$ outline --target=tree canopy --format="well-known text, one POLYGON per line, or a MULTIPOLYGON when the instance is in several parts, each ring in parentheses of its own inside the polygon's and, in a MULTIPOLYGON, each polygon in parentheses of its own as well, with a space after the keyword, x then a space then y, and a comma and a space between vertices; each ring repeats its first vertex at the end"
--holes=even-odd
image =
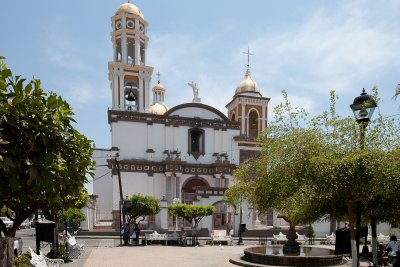
POLYGON ((193 237, 194 237, 196 233, 196 229, 199 223, 204 217, 209 216, 215 213, 216 210, 214 206, 211 205, 207 206, 199 206, 188 204, 179 203, 177 204, 173 204, 168 206, 168 214, 171 216, 175 216, 184 218, 187 221, 192 224, 192 233, 193 237))
POLYGON ((158 214, 160 210, 160 199, 150 196, 138 194, 135 194, 125 200, 125 214, 127 217, 127 221, 130 225, 132 223, 137 225, 147 217, 145 216, 152 216, 158 214))
POLYGON ((0 177, 0 205, 13 213, 14 226, 8 230, 0 219, 0 225, 1 231, 6 238, 13 237, 20 224, 38 209, 48 210, 58 205, 62 205, 69 198, 79 196, 87 180, 87 175, 91 174, 94 163, 91 158, 93 150, 90 141, 74 128, 73 113, 69 104, 53 92, 46 93, 41 86, 40 80, 34 79, 28 82, 20 76, 13 75, 0 56, 0 177))
MULTIPOLYGON (((234 174, 239 181, 238 186, 243 187, 242 183, 246 183, 251 188, 249 197, 260 211, 265 211, 269 208, 273 208, 290 219, 295 224, 312 222, 325 216, 348 219, 350 228, 354 228, 356 203, 365 204, 363 213, 365 217, 372 214, 374 210, 367 211, 368 204, 383 198, 398 203, 399 199, 393 197, 393 188, 397 193, 400 186, 400 167, 398 163, 400 159, 400 136, 399 127, 389 118, 383 118, 380 114, 369 124, 363 146, 360 146, 360 127, 352 117, 341 117, 336 114, 335 104, 337 99, 336 95, 332 91, 330 110, 311 118, 304 110, 292 107, 285 92, 283 92, 285 101, 274 109, 274 119, 268 126, 266 130, 259 138, 259 144, 261 151, 260 157, 240 165, 234 174)), ((374 96, 378 102, 377 88, 373 88, 374 96)), ((380 219, 388 220, 387 216, 380 215, 380 219)), ((392 212, 387 210, 386 215, 390 216, 392 212)), ((354 241, 354 230, 352 238, 354 241)))

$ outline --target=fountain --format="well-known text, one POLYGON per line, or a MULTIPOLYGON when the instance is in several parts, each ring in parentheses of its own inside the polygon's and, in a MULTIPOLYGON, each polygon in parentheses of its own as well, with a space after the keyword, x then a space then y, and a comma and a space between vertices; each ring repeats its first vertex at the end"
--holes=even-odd
POLYGON ((328 266, 339 265, 344 263, 342 255, 335 255, 334 250, 326 248, 313 247, 309 246, 301 246, 296 240, 298 236, 297 236, 295 228, 291 221, 287 218, 283 216, 278 217, 285 219, 290 225, 289 231, 286 237, 288 239, 283 246, 277 245, 251 247, 244 250, 244 255, 239 262, 232 259, 229 261, 232 263, 243 266, 259 266, 259 264, 265 265, 284 266, 328 266))

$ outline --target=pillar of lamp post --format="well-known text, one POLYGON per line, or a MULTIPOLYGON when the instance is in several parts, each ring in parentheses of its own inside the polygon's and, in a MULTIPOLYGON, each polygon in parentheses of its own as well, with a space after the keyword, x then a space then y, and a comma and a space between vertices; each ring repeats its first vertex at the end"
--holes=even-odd
POLYGON ((239 223, 238 238, 239 236, 238 240, 237 245, 243 245, 242 233, 243 231, 242 226, 243 228, 242 219, 242 205, 240 202, 239 218, 239 223))
MULTIPOLYGON (((354 99, 353 104, 349 105, 354 114, 356 120, 359 125, 360 129, 360 149, 364 151, 365 143, 365 134, 366 128, 372 116, 374 111, 377 106, 376 102, 371 95, 368 95, 363 87, 362 93, 354 99)), ((360 200, 356 204, 356 239, 357 257, 358 267, 359 265, 359 239, 360 237, 358 233, 361 233, 361 214, 362 206, 360 200)), ((368 247, 362 249, 364 253, 365 249, 368 253, 368 247)))

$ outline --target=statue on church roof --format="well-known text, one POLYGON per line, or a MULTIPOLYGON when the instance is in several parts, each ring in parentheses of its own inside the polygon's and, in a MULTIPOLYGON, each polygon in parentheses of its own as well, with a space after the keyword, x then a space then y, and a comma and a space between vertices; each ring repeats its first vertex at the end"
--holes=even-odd
POLYGON ((201 99, 197 96, 199 96, 199 89, 197 83, 196 83, 192 81, 192 82, 187 84, 191 87, 192 87, 193 91, 193 93, 194 97, 192 102, 201 102, 201 99))

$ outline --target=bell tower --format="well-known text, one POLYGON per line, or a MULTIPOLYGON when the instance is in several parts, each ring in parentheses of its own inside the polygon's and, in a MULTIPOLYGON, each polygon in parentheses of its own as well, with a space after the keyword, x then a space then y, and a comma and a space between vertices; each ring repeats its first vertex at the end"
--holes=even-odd
POLYGON ((249 57, 252 55, 249 50, 243 53, 247 54, 247 69, 243 79, 237 87, 233 99, 225 106, 228 110, 228 116, 231 121, 240 122, 241 136, 253 143, 260 133, 265 130, 267 124, 268 108, 268 104, 271 98, 263 97, 260 92, 260 89, 252 77, 250 71, 249 57))
POLYGON ((111 17, 112 27, 111 38, 113 46, 113 60, 108 63, 109 77, 110 85, 112 92, 112 110, 124 110, 144 113, 149 112, 150 104, 150 82, 153 71, 153 67, 146 65, 146 51, 148 44, 148 38, 146 34, 148 25, 138 7, 129 1, 120 6, 113 17, 111 17))

